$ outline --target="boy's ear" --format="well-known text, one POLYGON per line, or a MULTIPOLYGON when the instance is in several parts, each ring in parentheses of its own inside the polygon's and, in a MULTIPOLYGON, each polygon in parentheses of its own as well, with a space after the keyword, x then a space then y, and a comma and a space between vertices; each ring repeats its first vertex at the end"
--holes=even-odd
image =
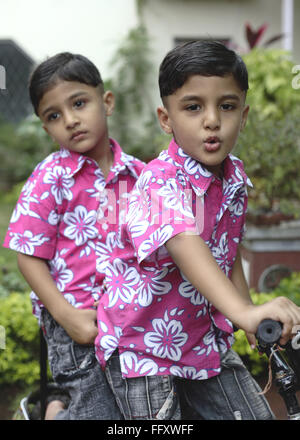
POLYGON ((246 105, 243 110, 243 112, 242 117, 240 130, 242 131, 245 128, 248 116, 249 110, 250 109, 249 105, 246 105))
POLYGON ((115 98, 114 94, 110 91, 109 90, 105 92, 103 96, 104 108, 105 106, 106 114, 107 116, 111 116, 113 112, 115 103, 115 98))
POLYGON ((166 107, 161 106, 157 108, 157 114, 161 128, 168 134, 172 134, 172 129, 170 123, 169 114, 168 116, 168 111, 166 108, 166 107))

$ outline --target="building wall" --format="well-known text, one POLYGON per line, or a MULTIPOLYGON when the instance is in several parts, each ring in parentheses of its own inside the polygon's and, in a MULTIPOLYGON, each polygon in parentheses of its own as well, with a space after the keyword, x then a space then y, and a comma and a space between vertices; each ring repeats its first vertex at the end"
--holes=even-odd
POLYGON ((293 42, 294 46, 293 57, 296 63, 300 65, 300 4, 299 0, 294 0, 294 37, 293 42))
MULTIPOLYGON (((268 28, 261 41, 262 43, 275 35, 281 33, 281 0, 212 0, 208 1, 202 0, 146 0, 143 12, 143 19, 150 35, 156 74, 155 85, 156 92, 153 92, 155 103, 159 105, 160 101, 157 90, 157 74, 160 63, 165 55, 174 45, 177 38, 185 38, 190 39, 203 38, 230 39, 239 49, 241 53, 248 48, 245 36, 245 23, 249 22, 255 30, 265 23, 268 23, 268 28)), ((295 0, 294 47, 294 54, 295 64, 300 64, 300 27, 296 25, 300 22, 300 2, 295 0)), ((282 48, 283 41, 279 41, 270 46, 274 48, 282 48)))

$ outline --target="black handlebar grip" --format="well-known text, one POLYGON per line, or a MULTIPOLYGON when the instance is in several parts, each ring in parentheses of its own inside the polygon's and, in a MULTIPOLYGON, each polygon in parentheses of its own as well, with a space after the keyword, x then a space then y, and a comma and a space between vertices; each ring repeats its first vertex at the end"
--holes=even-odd
POLYGON ((276 343, 280 339, 282 330, 282 325, 280 322, 269 319, 264 319, 259 325, 257 330, 256 337, 261 344, 272 344, 276 343))

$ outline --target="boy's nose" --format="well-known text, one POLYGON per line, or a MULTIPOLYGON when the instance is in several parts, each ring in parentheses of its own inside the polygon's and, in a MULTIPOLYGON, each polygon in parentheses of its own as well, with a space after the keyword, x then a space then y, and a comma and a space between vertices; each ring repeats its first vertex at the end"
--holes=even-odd
POLYGON ((73 128, 79 122, 78 118, 74 112, 70 111, 69 112, 65 112, 64 116, 64 120, 66 128, 73 128))
POLYGON ((204 126, 209 129, 214 130, 220 127, 220 120, 218 111, 215 109, 207 109, 204 116, 204 126))

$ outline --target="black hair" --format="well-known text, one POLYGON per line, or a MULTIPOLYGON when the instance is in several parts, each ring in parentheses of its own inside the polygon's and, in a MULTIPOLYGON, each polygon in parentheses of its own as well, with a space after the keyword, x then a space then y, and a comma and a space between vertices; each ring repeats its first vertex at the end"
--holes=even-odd
POLYGON ((74 54, 67 52, 62 52, 47 59, 36 67, 31 76, 29 82, 29 95, 36 114, 38 115, 38 107, 41 100, 46 91, 47 91, 60 80, 67 81, 74 81, 86 84, 95 87, 99 86, 103 89, 103 82, 100 74, 97 68, 90 60, 83 56, 78 54, 74 54))
POLYGON ((242 91, 248 91, 248 74, 246 66, 242 59, 238 54, 221 43, 216 41, 204 40, 200 41, 192 41, 178 46, 168 52, 161 64, 159 72, 159 83, 160 95, 162 99, 174 93, 178 88, 182 87, 189 77, 196 74, 204 76, 224 76, 232 74, 242 91))

